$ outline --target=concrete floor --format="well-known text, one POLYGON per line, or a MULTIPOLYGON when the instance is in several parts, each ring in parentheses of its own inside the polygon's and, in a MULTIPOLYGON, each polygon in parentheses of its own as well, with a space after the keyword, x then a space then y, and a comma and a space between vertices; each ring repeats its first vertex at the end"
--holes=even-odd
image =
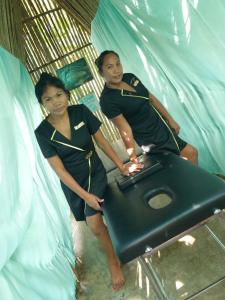
MULTIPOLYGON (((183 299, 206 286, 210 283, 225 275, 225 256, 224 249, 216 243, 206 227, 201 227, 185 237, 183 240, 179 241, 155 254, 152 258, 152 263, 163 280, 164 286, 170 300, 174 300, 183 299)), ((111 287, 110 277, 106 263, 106 259, 100 248, 97 240, 90 232, 85 223, 73 221, 73 228, 75 243, 75 251, 79 261, 77 266, 79 275, 81 280, 81 286, 76 299, 81 300, 153 300, 157 299, 151 286, 149 281, 143 273, 140 265, 137 260, 131 262, 123 266, 123 270, 126 278, 126 284, 124 288, 118 292, 114 292, 111 287)), ((195 299, 202 300, 225 300, 225 284, 224 282, 195 299)), ((216 217, 208 225, 219 237, 225 244, 225 222, 221 222, 220 218, 216 217)))

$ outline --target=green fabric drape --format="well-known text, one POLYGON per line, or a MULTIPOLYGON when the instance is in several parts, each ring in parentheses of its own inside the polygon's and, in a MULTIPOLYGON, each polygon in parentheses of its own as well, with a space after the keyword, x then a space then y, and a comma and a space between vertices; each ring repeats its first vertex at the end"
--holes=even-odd
POLYGON ((0 45, 6 49, 18 58, 23 62, 25 62, 25 54, 24 43, 22 39, 22 16, 21 1, 15 0, 7 1, 9 0, 1 0, 0 3, 0 45))
POLYGON ((65 11, 73 17, 77 19, 80 24, 90 33, 91 29, 91 23, 96 13, 99 2, 99 0, 55 0, 65 11))
POLYGON ((225 172, 224 148, 225 142, 225 44, 224 36, 225 16, 225 2, 218 0, 189 0, 177 1, 173 0, 119 1, 113 1, 101 0, 96 16, 92 23, 92 41, 98 52, 107 49, 112 49, 118 52, 121 58, 125 71, 134 73, 139 77, 152 93, 157 96, 181 126, 181 137, 198 148, 200 165, 210 171, 217 172, 225 172))
POLYGON ((61 189, 59 182, 47 162, 42 156, 34 135, 34 129, 41 120, 41 116, 38 104, 34 94, 34 88, 28 73, 23 65, 13 56, 0 47, 0 77, 1 97, 0 124, 0 138, 1 142, 0 153, 0 201, 1 205, 0 214, 0 299, 15 300, 75 300, 75 279, 71 267, 74 263, 73 244, 69 219, 70 211, 61 189))

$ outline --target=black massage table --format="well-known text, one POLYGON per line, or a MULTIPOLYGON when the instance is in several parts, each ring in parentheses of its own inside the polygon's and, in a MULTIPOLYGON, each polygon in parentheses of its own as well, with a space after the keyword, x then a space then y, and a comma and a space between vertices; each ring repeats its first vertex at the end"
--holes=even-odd
MULTIPOLYGON (((148 174, 143 178, 131 178, 132 184, 119 185, 122 180, 117 170, 113 170, 108 173, 109 182, 105 196, 106 201, 103 206, 104 215, 115 250, 121 262, 126 263, 138 257, 159 299, 169 299, 159 279, 153 269, 151 264, 146 262, 145 257, 151 255, 156 251, 177 240, 183 236, 188 232, 199 226, 215 214, 220 214, 225 207, 225 182, 216 176, 212 175, 200 168, 193 165, 189 162, 173 154, 160 154, 162 155, 143 156, 146 165, 153 166, 153 171, 148 174)), ((186 299, 194 299, 190 297, 186 299)))

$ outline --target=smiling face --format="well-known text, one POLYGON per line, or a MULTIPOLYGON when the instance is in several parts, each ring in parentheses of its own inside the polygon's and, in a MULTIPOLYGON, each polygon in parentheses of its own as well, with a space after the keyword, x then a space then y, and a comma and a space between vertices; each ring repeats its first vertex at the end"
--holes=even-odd
POLYGON ((113 85, 117 85, 122 81, 123 73, 123 68, 120 62, 120 61, 119 57, 112 53, 109 54, 108 54, 104 57, 103 64, 101 70, 101 74, 104 79, 105 79, 106 83, 113 85))
POLYGON ((43 105, 50 114, 50 115, 55 116, 59 116, 63 115, 66 111, 68 106, 68 96, 64 90, 60 88, 50 85, 48 85, 42 95, 41 100, 43 105))

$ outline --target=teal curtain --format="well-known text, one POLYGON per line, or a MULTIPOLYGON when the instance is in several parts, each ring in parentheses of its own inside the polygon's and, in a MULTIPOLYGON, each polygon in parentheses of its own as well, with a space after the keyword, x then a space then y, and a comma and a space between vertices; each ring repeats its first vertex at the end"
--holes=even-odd
POLYGON ((136 74, 148 88, 164 105, 181 126, 180 136, 190 143, 196 146, 199 151, 199 161, 201 166, 212 172, 225 172, 224 148, 225 144, 225 50, 224 28, 225 24, 225 2, 221 0, 145 0, 141 1, 135 0, 113 1, 101 0, 95 18, 92 23, 91 39, 98 52, 108 49, 112 49, 119 53, 126 72, 131 72, 136 74))
POLYGON ((69 209, 62 193, 58 180, 42 156, 39 149, 33 132, 35 127, 41 120, 41 116, 38 103, 34 95, 34 88, 28 73, 20 61, 0 47, 0 87, 1 91, 0 130, 1 145, 0 150, 0 244, 0 299, 15 300, 62 300, 75 299, 75 278, 71 268, 74 264, 73 244, 70 226, 69 209))

